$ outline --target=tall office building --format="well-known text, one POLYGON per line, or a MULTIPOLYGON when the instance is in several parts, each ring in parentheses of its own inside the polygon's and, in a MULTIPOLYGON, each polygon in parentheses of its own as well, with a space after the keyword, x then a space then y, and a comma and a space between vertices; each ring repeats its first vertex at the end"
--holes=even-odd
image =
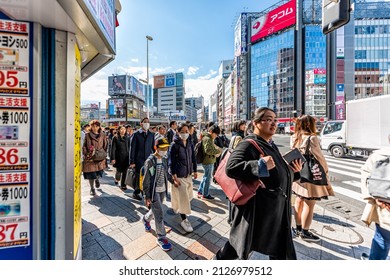
POLYGON ((153 106, 157 108, 157 113, 165 113, 167 116, 173 112, 182 112, 184 115, 185 107, 185 96, 184 77, 183 73, 172 73, 170 74, 166 74, 155 76, 153 77, 154 81, 153 92, 153 106))

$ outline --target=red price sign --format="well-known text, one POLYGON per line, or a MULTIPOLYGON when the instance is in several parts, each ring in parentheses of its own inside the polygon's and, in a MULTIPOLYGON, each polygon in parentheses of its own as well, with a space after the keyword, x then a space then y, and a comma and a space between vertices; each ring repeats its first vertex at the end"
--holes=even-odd
POLYGON ((15 239, 15 234, 18 224, 9 224, 5 225, 0 225, 0 242, 5 241, 14 241, 15 239))
POLYGON ((19 80, 17 75, 18 73, 18 71, 0 71, 0 87, 1 87, 5 86, 9 88, 13 88, 19 86, 19 80))
MULTIPOLYGON (((21 155, 20 150, 17 148, 0 148, 0 171, 6 171, 27 170, 29 165, 28 163, 29 159, 28 156, 21 155)), ((27 148, 25 152, 28 152, 27 148)))

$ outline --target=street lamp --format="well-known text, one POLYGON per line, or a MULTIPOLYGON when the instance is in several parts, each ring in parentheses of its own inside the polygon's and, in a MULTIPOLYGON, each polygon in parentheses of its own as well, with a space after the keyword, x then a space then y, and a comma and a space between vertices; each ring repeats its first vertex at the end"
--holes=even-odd
POLYGON ((146 78, 147 84, 146 102, 147 106, 147 117, 149 118, 149 86, 149 46, 148 48, 149 41, 151 41, 154 39, 150 36, 148 35, 146 36, 147 42, 146 40, 147 44, 147 80, 146 78))

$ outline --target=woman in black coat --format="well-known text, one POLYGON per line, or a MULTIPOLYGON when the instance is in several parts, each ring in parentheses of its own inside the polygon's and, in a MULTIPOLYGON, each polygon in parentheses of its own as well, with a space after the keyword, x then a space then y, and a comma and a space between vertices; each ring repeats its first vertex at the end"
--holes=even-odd
POLYGON ((121 182, 121 189, 126 190, 127 188, 125 182, 126 178, 127 170, 129 166, 129 144, 130 138, 126 134, 126 128, 122 126, 117 128, 119 133, 113 138, 112 143, 111 162, 116 169, 115 179, 115 183, 117 186, 119 179, 121 182))
POLYGON ((255 140, 265 155, 260 159, 260 152, 248 141, 241 141, 231 155, 226 166, 226 172, 229 177, 245 181, 252 181, 260 178, 264 184, 266 188, 259 188, 255 196, 244 205, 240 206, 232 205, 232 225, 229 239, 223 248, 217 252, 216 259, 247 259, 252 250, 267 255, 272 259, 296 259, 296 255, 291 234, 291 208, 290 204, 292 183, 295 179, 299 179, 299 172, 301 168, 301 162, 295 161, 290 167, 284 160, 272 139, 277 127, 276 113, 268 108, 258 108, 255 113, 253 121, 254 133, 245 138, 255 140))

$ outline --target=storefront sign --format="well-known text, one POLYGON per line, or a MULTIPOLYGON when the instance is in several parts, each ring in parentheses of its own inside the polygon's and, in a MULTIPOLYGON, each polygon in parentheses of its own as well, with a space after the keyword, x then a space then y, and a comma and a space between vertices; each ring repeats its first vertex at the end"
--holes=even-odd
POLYGON ((31 132, 31 96, 30 79, 32 75, 29 64, 31 51, 29 31, 30 27, 29 23, 0 19, 0 250, 18 248, 8 258, 26 258, 31 258, 25 249, 30 247, 32 238, 30 230, 31 219, 30 208, 32 194, 31 177, 31 164, 32 144, 30 140, 31 132))

